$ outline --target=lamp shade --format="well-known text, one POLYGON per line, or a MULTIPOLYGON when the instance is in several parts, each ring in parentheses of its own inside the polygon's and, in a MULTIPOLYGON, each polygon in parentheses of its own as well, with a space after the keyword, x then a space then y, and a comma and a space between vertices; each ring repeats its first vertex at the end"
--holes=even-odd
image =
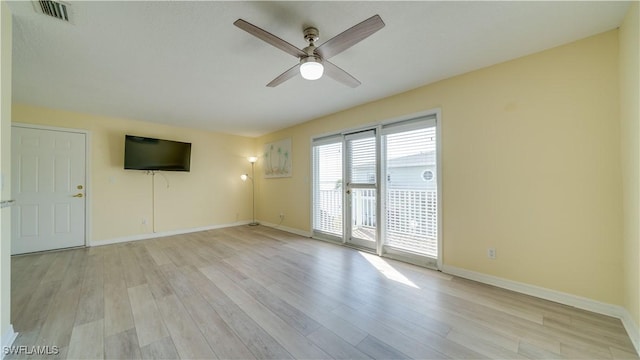
POLYGON ((316 80, 322 77, 324 69, 323 65, 314 57, 308 57, 303 59, 300 66, 300 73, 303 78, 307 80, 316 80))
POLYGON ((249 156, 251 157, 248 157, 248 161, 251 163, 255 163, 257 161, 257 157, 253 156, 249 156))
POLYGON ((247 174, 242 174, 240 178, 241 178, 242 181, 245 181, 249 178, 247 174))

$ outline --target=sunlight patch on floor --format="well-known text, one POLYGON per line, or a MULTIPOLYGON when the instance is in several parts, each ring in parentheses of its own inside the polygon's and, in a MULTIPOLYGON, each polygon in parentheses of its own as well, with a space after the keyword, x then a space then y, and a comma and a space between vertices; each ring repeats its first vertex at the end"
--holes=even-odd
POLYGON ((417 289, 419 289, 419 287, 409 279, 397 270, 390 265, 387 261, 382 258, 375 255, 362 252, 358 253, 367 260, 371 264, 382 274, 389 279, 417 289))

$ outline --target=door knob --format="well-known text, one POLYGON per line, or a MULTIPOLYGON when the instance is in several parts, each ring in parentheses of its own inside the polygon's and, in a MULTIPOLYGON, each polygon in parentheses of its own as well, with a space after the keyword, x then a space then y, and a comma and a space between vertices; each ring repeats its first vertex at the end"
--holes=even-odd
POLYGON ((78 198, 82 198, 83 196, 83 194, 82 193, 78 193, 78 194, 72 196, 78 198))
POLYGON ((351 190, 346 190, 346 194, 351 194, 351 190))

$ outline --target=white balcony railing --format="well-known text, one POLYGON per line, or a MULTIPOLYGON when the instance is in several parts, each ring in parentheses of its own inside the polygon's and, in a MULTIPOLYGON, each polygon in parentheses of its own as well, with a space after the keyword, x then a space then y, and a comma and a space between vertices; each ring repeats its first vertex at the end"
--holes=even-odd
MULTIPOLYGON (((389 246, 423 254, 433 257, 437 257, 437 190, 389 189, 387 193, 386 204, 386 229, 385 244, 389 246)), ((338 235, 342 233, 342 193, 340 189, 319 191, 315 200, 319 202, 320 213, 316 215, 314 228, 338 235)), ((353 205, 352 209, 353 229, 376 228, 376 217, 375 190, 359 190, 352 193, 353 205)))

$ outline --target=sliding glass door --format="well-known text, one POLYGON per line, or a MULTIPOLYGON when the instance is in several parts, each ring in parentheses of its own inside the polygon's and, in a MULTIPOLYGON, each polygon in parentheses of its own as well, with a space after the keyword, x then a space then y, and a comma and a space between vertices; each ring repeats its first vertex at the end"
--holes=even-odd
POLYGON ((313 141, 313 208, 313 237, 336 240, 353 246, 372 250, 381 255, 396 257, 424 265, 435 266, 438 256, 439 228, 438 161, 436 116, 432 115, 399 122, 385 124, 355 132, 338 134, 313 141))
POLYGON ((388 252, 398 252, 406 255, 423 256, 436 259, 438 255, 438 182, 436 130, 435 119, 421 119, 413 122, 386 125, 382 130, 383 165, 386 176, 385 187, 385 230, 384 245, 388 252))
POLYGON ((348 207, 346 212, 347 220, 346 242, 354 245, 371 249, 377 249, 378 200, 377 181, 378 166, 377 157, 378 148, 375 129, 344 135, 346 146, 346 196, 348 207))

